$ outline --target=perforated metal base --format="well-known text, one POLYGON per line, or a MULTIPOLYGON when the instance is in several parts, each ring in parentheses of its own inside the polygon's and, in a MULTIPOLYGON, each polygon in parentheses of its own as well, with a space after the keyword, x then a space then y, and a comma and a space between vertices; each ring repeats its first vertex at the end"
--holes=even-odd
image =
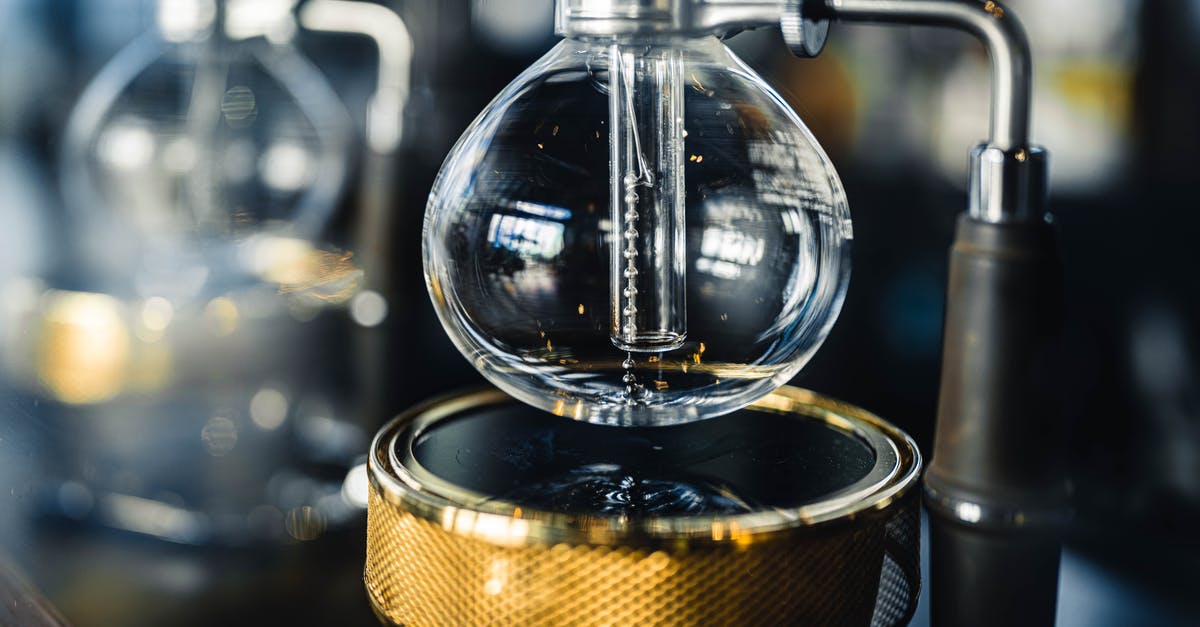
MULTIPOLYGON (((913 489, 920 461, 910 440, 870 414, 800 390, 786 389, 752 409, 802 420, 821 420, 856 437, 868 430, 893 446, 894 460, 883 481, 832 510, 820 508, 822 501, 743 514, 633 519, 530 510, 493 500, 457 503, 436 491, 451 488, 421 485, 408 470, 394 466, 407 441, 421 438, 421 429, 481 405, 512 402, 491 393, 451 398, 418 408, 385 428, 372 447, 366 582, 373 605, 384 620, 398 625, 725 625, 894 625, 909 619, 917 596, 917 503, 913 489)), ((845 502, 846 489, 828 496, 845 502)))

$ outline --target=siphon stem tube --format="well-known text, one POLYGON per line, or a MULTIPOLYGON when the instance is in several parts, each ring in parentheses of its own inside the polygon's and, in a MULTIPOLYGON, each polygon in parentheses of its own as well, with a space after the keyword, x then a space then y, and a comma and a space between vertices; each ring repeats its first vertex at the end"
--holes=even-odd
POLYGON ((685 283, 686 254, 685 233, 683 94, 683 51, 671 46, 615 44, 610 47, 610 163, 612 226, 611 249, 611 334, 614 345, 629 352, 657 352, 678 348, 686 338, 685 283))

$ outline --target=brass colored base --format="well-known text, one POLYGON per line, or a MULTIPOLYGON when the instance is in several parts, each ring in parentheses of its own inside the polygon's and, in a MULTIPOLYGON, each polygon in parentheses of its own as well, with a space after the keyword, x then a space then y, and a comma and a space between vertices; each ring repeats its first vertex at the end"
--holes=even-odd
MULTIPOLYGON (((897 472, 902 490, 891 490, 883 501, 847 511, 845 517, 816 525, 797 519, 792 527, 763 532, 738 526, 738 516, 712 517, 709 538, 616 538, 610 532, 592 542, 584 535, 552 537, 533 528, 538 518, 518 509, 506 517, 447 504, 437 516, 428 506, 428 497, 405 482, 395 480, 386 450, 392 439, 380 437, 373 448, 365 583, 376 611, 391 624, 412 626, 439 625, 871 625, 884 567, 894 564, 895 521, 915 519, 915 491, 909 490, 920 464, 914 449, 897 472)), ((560 519, 584 532, 590 523, 568 517, 560 519)))

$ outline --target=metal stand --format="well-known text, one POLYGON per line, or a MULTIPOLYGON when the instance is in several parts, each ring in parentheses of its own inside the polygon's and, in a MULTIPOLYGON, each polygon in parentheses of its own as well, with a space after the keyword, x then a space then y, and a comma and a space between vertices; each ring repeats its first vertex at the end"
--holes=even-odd
POLYGON ((673 0, 558 0, 557 31, 573 37, 652 37, 665 34, 728 34, 749 28, 779 25, 790 48, 799 56, 815 56, 823 48, 831 21, 941 26, 963 30, 979 38, 989 53, 992 70, 991 128, 988 141, 972 150, 968 209, 960 221, 951 256, 944 339, 943 369, 934 455, 925 479, 925 500, 932 526, 933 622, 942 625, 1050 624, 1054 621, 1061 529, 1069 514, 1059 424, 1044 383, 1052 377, 1054 338, 1060 322, 1055 245, 1046 210, 1046 152, 1028 141, 1031 72, 1030 51, 1023 27, 1005 5, 989 0, 673 0))

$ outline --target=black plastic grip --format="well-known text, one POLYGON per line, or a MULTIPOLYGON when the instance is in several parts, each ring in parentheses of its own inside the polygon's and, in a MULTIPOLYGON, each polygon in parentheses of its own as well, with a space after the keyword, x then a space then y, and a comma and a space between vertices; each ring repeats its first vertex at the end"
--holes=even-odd
POLYGON ((940 395, 933 457, 924 479, 932 533, 932 611, 935 625, 1051 625, 1054 618, 1060 543, 1057 538, 1067 505, 1062 424, 1055 393, 1058 339, 1061 335, 1061 275, 1051 226, 1044 223, 994 224, 961 217, 950 257, 940 395))
POLYGON ((1002 531, 967 526, 930 512, 931 624, 938 627, 1038 627, 1055 625, 1060 555, 1060 542, 1057 536, 1044 530, 1002 531))

